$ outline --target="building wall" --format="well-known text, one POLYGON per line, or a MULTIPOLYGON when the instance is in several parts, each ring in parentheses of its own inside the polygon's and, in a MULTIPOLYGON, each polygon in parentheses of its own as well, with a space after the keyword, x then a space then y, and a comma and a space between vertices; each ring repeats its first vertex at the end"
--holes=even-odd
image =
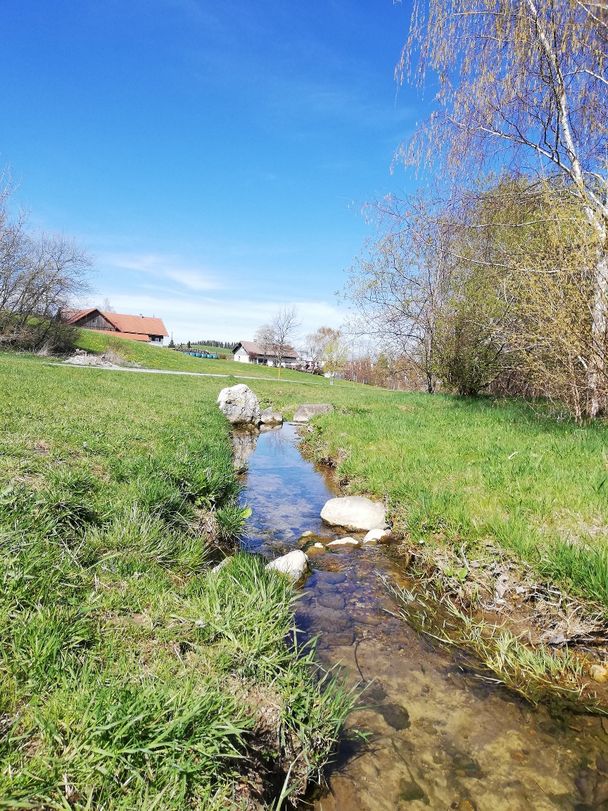
POLYGON ((92 329, 112 331, 117 331, 113 325, 111 324, 99 313, 94 312, 84 317, 77 322, 76 322, 75 326, 92 329))
POLYGON ((248 354, 243 347, 240 347, 234 355, 234 360, 239 362, 246 363, 250 363, 250 358, 248 354))

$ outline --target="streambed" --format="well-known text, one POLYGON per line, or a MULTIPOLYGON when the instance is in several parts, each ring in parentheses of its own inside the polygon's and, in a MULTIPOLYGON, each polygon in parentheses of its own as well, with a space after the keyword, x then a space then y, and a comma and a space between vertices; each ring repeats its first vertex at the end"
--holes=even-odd
MULTIPOLYGON (((366 684, 359 709, 351 715, 348 726, 368 733, 366 744, 346 738, 329 777, 329 791, 313 801, 315 811, 382 811, 455 808, 464 811, 515 811, 533 809, 608 809, 608 722, 597 717, 571 714, 555 720, 545 708, 534 708, 505 689, 480 677, 457 652, 444 649, 397 617, 398 610, 383 581, 406 586, 410 585, 395 550, 388 545, 333 551, 311 558, 312 572, 302 590, 295 619, 304 635, 319 635, 318 656, 325 667, 339 666, 349 684, 366 684)), ((339 537, 318 518, 324 502, 337 493, 329 474, 301 457, 295 426, 287 425, 246 441, 240 452, 249 460, 242 500, 254 510, 246 526, 245 548, 272 558, 297 547, 303 532, 339 537)))

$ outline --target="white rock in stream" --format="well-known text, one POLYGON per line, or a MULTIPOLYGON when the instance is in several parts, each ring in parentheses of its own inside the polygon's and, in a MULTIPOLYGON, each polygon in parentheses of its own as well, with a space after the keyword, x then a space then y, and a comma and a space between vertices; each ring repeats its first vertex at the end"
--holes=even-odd
POLYGON ((274 411, 272 408, 268 408, 261 412, 261 424, 271 426, 281 425, 283 422, 283 416, 280 412, 274 411))
POLYGON ((386 541, 391 537, 391 531, 387 529, 372 529, 367 533, 363 539, 363 543, 366 544, 375 543, 379 542, 386 541))
POLYGON ((288 577, 294 584, 303 578, 308 569, 308 557, 302 550, 294 550, 282 556, 267 564, 266 569, 271 571, 275 571, 288 577))
POLYGON ((257 427, 260 422, 261 416, 260 408, 258 399, 252 390, 244 384, 238 384, 233 386, 222 389, 219 394, 217 401, 218 406, 231 424, 236 425, 250 424, 257 427))
POLYGON ((298 407, 292 420, 297 423, 307 423, 312 418, 319 415, 332 412, 334 409, 332 404, 315 403, 317 404, 304 404, 298 407))
POLYGON ((322 520, 331 525, 340 526, 353 531, 368 531, 374 529, 386 529, 386 515, 384 505, 361 496, 348 496, 339 498, 334 498, 327 501, 321 512, 322 520))
POLYGON ((357 547, 360 545, 359 541, 351 537, 346 537, 334 540, 327 544, 328 548, 344 546, 352 546, 357 547))

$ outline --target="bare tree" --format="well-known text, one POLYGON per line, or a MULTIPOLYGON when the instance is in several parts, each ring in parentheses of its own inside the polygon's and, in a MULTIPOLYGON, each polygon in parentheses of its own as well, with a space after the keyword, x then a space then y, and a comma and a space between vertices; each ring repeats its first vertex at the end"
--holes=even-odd
POLYGON ((60 313, 87 289, 87 279, 91 264, 89 257, 71 240, 61 235, 32 235, 27 232, 25 218, 21 215, 11 219, 7 207, 9 191, 5 189, 0 195, 0 334, 5 342, 30 345, 35 349, 60 330, 58 325, 60 313))
POLYGON ((608 17, 608 3, 577 0, 414 0, 409 36, 396 72, 400 80, 408 75, 422 84, 430 71, 440 85, 435 97, 437 109, 402 154, 407 161, 438 162, 442 152, 448 165, 462 177, 469 168, 476 174, 486 161, 493 165, 515 159, 521 169, 533 173, 545 171, 556 172, 567 178, 566 193, 580 205, 596 245, 593 283, 587 306, 592 316, 590 326, 593 351, 586 373, 589 416, 596 416, 606 408, 606 341, 608 326, 608 17))
POLYGON ((348 351, 345 345, 341 331, 330 327, 323 326, 313 333, 307 336, 307 343, 314 369, 320 369, 329 374, 331 383, 336 375, 344 368, 348 355, 348 351))
POLYGON ((272 338, 272 347, 276 360, 280 376, 280 370, 284 362, 286 352, 290 350, 295 331, 300 325, 295 307, 289 307, 285 306, 278 311, 270 323, 272 338))
POLYGON ((388 221, 389 229, 350 270, 349 281, 343 295, 354 305, 355 316, 350 328, 355 334, 372 336, 390 355, 406 358, 409 365, 417 369, 424 379, 427 392, 435 391, 434 354, 436 325, 453 260, 447 245, 452 233, 445 226, 442 213, 437 204, 418 197, 403 201, 390 198, 377 205, 383 226, 388 221))
POLYGON ((273 327, 269 324, 265 324, 258 328, 254 337, 255 342, 262 351, 263 354, 267 357, 272 354, 275 342, 275 336, 273 327))

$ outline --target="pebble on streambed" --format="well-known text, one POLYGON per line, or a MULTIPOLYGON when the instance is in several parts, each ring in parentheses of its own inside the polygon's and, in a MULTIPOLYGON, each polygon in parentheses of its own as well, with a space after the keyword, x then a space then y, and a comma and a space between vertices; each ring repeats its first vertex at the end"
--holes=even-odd
POLYGON ((345 537, 343 538, 337 539, 330 542, 327 545, 328 548, 347 547, 347 546, 354 547, 359 547, 361 542, 351 537, 345 537))

